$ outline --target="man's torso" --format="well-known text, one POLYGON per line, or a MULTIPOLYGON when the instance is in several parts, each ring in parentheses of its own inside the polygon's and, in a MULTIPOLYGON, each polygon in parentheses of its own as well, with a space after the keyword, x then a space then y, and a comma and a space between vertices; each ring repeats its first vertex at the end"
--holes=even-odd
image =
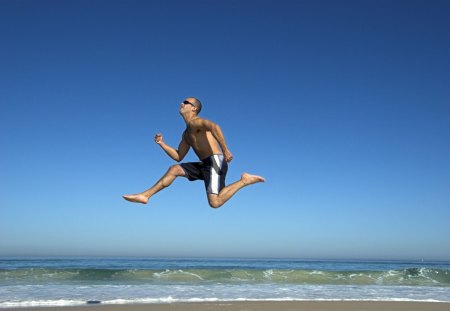
POLYGON ((211 132, 195 128, 189 125, 188 125, 186 129, 183 134, 183 138, 194 150, 198 157, 202 160, 211 156, 214 154, 223 154, 218 143, 211 132))

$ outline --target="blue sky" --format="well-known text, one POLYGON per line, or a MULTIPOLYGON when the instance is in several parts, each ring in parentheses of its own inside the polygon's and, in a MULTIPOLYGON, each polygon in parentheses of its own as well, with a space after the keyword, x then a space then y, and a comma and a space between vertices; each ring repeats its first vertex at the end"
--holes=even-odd
MULTIPOLYGON (((410 259, 450 260, 450 87, 450 2, 444 1, 42 1, 1 0, 0 5, 0 160, 0 256, 189 256, 410 259), (128 203, 120 195, 142 191, 153 184, 173 162, 153 141, 154 133, 162 132, 167 143, 177 147, 185 124, 178 113, 179 103, 187 96, 197 96, 204 104, 202 116, 220 124, 234 159, 229 168, 227 182, 234 182, 243 171, 263 175, 268 182, 244 189, 219 210, 209 209, 202 183, 180 179, 154 197, 147 206, 128 203)), ((185 160, 197 160, 192 150, 185 160)))

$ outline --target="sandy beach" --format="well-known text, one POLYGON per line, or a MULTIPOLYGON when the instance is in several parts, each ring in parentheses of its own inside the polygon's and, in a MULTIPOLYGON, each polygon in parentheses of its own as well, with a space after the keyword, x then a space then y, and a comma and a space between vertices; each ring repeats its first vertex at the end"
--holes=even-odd
POLYGON ((195 303, 157 304, 109 305, 91 305, 71 307, 44 307, 22 308, 15 308, 1 309, 5 310, 50 311, 85 311, 90 308, 93 311, 291 311, 295 310, 310 311, 404 311, 446 311, 450 310, 450 303, 424 302, 367 302, 353 301, 349 302, 345 301, 329 302, 305 301, 296 301, 292 302, 237 302, 195 303))

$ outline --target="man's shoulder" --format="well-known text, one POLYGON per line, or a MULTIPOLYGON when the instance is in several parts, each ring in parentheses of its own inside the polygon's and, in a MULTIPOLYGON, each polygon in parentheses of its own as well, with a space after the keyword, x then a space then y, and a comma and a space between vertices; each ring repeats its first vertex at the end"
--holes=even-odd
POLYGON ((188 122, 189 123, 187 128, 187 132, 190 129, 197 128, 201 127, 204 123, 207 120, 200 117, 197 117, 188 122))
POLYGON ((199 117, 196 118, 191 121, 191 125, 196 126, 203 126, 209 124, 215 124, 215 122, 211 121, 211 120, 199 117))

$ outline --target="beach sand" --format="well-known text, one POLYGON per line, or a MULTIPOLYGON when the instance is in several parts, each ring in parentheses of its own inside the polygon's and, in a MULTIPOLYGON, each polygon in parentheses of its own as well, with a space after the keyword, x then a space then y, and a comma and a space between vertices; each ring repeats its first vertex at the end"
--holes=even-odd
POLYGON ((91 308, 91 311, 292 311, 296 310, 307 311, 420 311, 450 311, 450 303, 420 302, 361 302, 355 301, 349 302, 345 301, 329 302, 305 301, 285 302, 271 302, 223 302, 185 303, 161 304, 104 305, 92 305, 69 307, 40 307, 26 308, 0 309, 0 310, 55 311, 86 311, 91 308))

